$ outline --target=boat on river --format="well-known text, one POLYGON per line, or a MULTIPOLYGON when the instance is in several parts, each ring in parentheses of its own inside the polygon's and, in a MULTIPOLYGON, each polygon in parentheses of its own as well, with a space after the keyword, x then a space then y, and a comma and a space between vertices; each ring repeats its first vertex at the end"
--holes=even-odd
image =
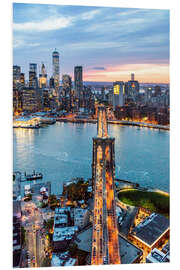
POLYGON ((40 173, 33 171, 33 173, 31 174, 26 175, 26 173, 25 171, 24 178, 25 176, 25 181, 31 181, 41 179, 43 178, 43 174, 41 173, 40 173))

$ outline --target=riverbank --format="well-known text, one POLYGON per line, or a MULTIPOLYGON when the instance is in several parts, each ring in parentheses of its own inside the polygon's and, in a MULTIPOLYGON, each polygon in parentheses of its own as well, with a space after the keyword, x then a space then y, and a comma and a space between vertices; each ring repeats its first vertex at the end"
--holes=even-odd
POLYGON ((129 205, 138 207, 142 207, 150 210, 150 211, 158 213, 167 216, 165 217, 169 217, 169 203, 170 197, 168 193, 163 193, 159 191, 152 191, 154 190, 147 191, 143 191, 135 189, 131 189, 127 190, 121 190, 118 194, 118 199, 122 202, 129 205))
MULTIPOLYGON (((128 121, 122 120, 108 120, 108 124, 124 125, 133 126, 142 127, 146 127, 155 129, 170 130, 170 128, 169 126, 159 125, 143 122, 128 121)), ((56 121, 62 122, 77 123, 91 123, 96 124, 97 122, 97 120, 95 119, 85 119, 67 118, 56 118, 56 121)))

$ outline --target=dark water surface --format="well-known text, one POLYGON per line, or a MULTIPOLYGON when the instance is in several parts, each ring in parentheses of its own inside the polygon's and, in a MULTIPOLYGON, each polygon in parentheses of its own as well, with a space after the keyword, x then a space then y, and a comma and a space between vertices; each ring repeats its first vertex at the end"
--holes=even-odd
MULTIPOLYGON (((92 148, 92 137, 96 136, 97 128, 95 124, 81 124, 61 123, 57 123, 43 128, 33 130, 31 129, 14 129, 13 134, 13 153, 14 171, 18 170, 22 172, 26 171, 30 174, 34 169, 39 172, 43 173, 44 181, 51 181, 52 185, 52 192, 56 194, 61 193, 63 181, 67 181, 74 177, 78 177, 91 178, 92 148)), ((149 186, 158 188, 169 192, 169 131, 162 131, 146 128, 140 128, 129 126, 109 125, 109 135, 115 137, 115 149, 116 177, 122 179, 133 181, 138 183, 143 186, 149 186)))

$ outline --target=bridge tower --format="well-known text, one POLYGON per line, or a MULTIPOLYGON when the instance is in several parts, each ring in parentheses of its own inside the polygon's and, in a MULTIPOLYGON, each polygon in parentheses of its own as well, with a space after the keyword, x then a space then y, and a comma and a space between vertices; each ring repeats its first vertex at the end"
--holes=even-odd
POLYGON ((104 106, 99 106, 98 109, 97 137, 93 138, 92 178, 93 182, 94 200, 93 227, 92 244, 91 263, 92 265, 105 264, 120 264, 119 244, 118 235, 116 212, 115 193, 115 186, 114 182, 115 174, 115 157, 114 146, 115 138, 109 137, 108 134, 107 118, 106 109, 104 106))

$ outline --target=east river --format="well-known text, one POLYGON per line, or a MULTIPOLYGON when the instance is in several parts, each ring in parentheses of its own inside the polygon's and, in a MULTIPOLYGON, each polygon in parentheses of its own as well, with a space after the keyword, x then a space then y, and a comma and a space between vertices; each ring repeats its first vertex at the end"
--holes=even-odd
MULTIPOLYGON (((62 192, 62 183, 76 177, 82 177, 86 179, 91 177, 92 149, 92 137, 96 136, 97 130, 96 124, 83 124, 63 123, 57 122, 56 124, 47 126, 39 129, 25 129, 17 128, 13 130, 13 170, 30 173, 34 170, 43 173, 43 181, 50 181, 51 185, 52 193, 59 194, 62 192)), ((129 126, 109 125, 108 130, 109 135, 115 138, 115 151, 116 177, 122 179, 138 183, 144 187, 151 187, 160 189, 169 192, 169 131, 167 131, 129 126)))

